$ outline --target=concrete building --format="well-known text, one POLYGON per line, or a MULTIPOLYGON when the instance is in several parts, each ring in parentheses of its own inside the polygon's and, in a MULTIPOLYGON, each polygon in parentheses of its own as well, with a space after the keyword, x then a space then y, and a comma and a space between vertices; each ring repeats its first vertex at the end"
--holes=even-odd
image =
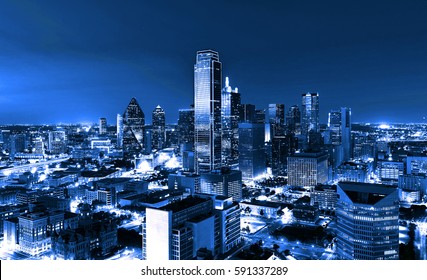
POLYGON ((399 200, 397 188, 391 186, 376 184, 345 182, 340 182, 337 187, 338 198, 337 205, 337 252, 340 259, 353 260, 395 260, 399 259, 399 200))
POLYGON ((218 170, 213 170, 207 173, 202 173, 200 176, 200 188, 196 189, 196 193, 209 194, 220 195, 224 196, 231 197, 236 201, 240 201, 242 198, 242 172, 238 170, 232 170, 228 168, 222 168, 218 170))
POLYGON ((321 152, 316 153, 297 153, 292 156, 288 157, 288 184, 291 186, 303 186, 301 187, 315 186, 318 184, 325 184, 328 180, 328 154, 321 152))

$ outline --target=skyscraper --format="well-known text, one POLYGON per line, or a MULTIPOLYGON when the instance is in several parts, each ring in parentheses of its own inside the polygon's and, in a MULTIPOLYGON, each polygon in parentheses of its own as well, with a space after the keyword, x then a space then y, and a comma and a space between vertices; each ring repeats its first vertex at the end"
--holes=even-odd
POLYGON ((177 130, 178 128, 179 139, 178 139, 180 147, 181 153, 185 150, 191 151, 193 150, 194 142, 194 109, 192 108, 190 109, 179 109, 179 114, 178 123, 177 130), (182 147, 185 146, 187 147, 182 147))
POLYGON ((334 145, 340 145, 341 143, 341 111, 337 110, 331 110, 328 115, 328 129, 330 134, 330 138, 329 142, 334 145))
POLYGON ((105 118, 100 118, 99 121, 99 135, 105 135, 107 132, 107 119, 105 118))
POLYGON ((227 167, 224 168, 213 170, 207 173, 202 173, 201 175, 199 188, 196 188, 196 193, 208 194, 219 195, 230 197, 232 197, 234 201, 240 201, 242 198, 242 172, 239 170, 231 170, 227 167))
POLYGON ((328 154, 323 152, 319 152, 317 153, 296 153, 293 155, 288 157, 288 184, 291 186, 302 186, 304 187, 315 186, 320 183, 321 184, 325 184, 328 180, 328 154))
POLYGON ((303 146, 306 147, 310 141, 310 134, 318 133, 320 132, 319 115, 319 93, 307 93, 302 95, 302 99, 301 126, 301 130, 303 146))
POLYGON ((195 131, 195 169, 196 173, 207 172, 218 168, 222 166, 221 145, 222 128, 221 115, 221 99, 222 90, 221 81, 222 66, 217 52, 210 50, 197 51, 196 59, 196 63, 194 67, 194 77, 195 131))
POLYGON ((351 157, 351 108, 342 108, 339 110, 333 110, 329 113, 328 118, 328 127, 330 135, 330 140, 329 142, 333 145, 341 145, 343 153, 342 158, 343 161, 348 161, 351 157))
POLYGON ((339 258, 350 260, 391 260, 399 259, 399 200, 397 188, 385 185, 363 183, 339 182, 337 189, 338 198, 337 205, 337 251, 339 258))
POLYGON ((123 151, 125 157, 131 157, 138 154, 142 152, 143 148, 144 129, 145 121, 145 116, 143 112, 136 99, 132 98, 130 102, 123 115, 123 151))
POLYGON ((116 130, 117 138, 117 146, 118 148, 122 148, 123 144, 123 119, 122 115, 118 114, 117 115, 117 132, 116 130))
POLYGON ((165 146, 165 125, 166 127, 165 118, 165 113, 163 109, 159 105, 153 110, 152 115, 152 148, 158 150, 162 150, 165 146))
POLYGON ((240 94, 237 87, 233 90, 229 84, 229 80, 226 76, 225 82, 225 86, 222 92, 222 159, 223 163, 229 166, 233 169, 238 169, 238 158, 239 154, 238 150, 239 140, 239 130, 238 125, 239 121, 240 101, 241 103, 240 94))
POLYGON ((143 229, 143 259, 151 261, 182 260, 190 260, 195 258, 200 248, 205 248, 214 253, 215 249, 215 217, 213 213, 214 208, 212 199, 195 197, 190 196, 183 200, 177 201, 157 209, 151 208, 146 208, 146 223, 143 229))
POLYGON ((284 133, 285 117, 284 113, 285 111, 285 105, 283 104, 269 104, 268 110, 267 113, 267 120, 270 126, 270 139, 274 139, 272 138, 277 135, 283 135, 284 133))
POLYGON ((295 135, 299 135, 301 132, 301 114, 298 105, 294 105, 290 107, 286 116, 286 125, 287 131, 294 134, 295 135))
POLYGON ((263 175, 266 171, 266 160, 265 156, 264 135, 264 124, 252 123, 240 123, 239 126, 239 169, 242 173, 242 179, 247 180, 252 180, 257 177, 263 175))

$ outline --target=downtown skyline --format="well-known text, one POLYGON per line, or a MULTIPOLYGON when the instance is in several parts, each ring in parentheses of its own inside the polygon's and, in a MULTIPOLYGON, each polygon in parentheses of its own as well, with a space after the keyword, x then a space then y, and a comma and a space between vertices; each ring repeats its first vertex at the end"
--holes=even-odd
POLYGON ((2 10, 2 26, 0 30, 0 59, 0 102, 2 109, 0 123, 5 124, 97 122, 100 117, 106 117, 109 125, 114 124, 116 114, 121 113, 133 96, 137 99, 147 117, 147 123, 151 123, 151 112, 159 105, 164 109, 167 123, 177 123, 179 109, 189 108, 194 101, 193 70, 196 50, 210 49, 218 51, 223 65, 223 87, 226 75, 230 78, 230 86, 239 88, 243 103, 255 104, 258 109, 266 109, 269 103, 284 103, 287 109, 293 105, 301 106, 300 95, 309 92, 319 92, 320 122, 326 124, 328 111, 348 106, 353 112, 353 122, 425 122, 423 102, 426 89, 423 67, 426 62, 425 49, 427 43, 425 21, 422 12, 427 5, 421 1, 402 3, 395 1, 362 2, 355 4, 344 4, 334 1, 320 4, 313 1, 262 4, 258 2, 251 4, 234 1, 230 3, 219 1, 212 9, 212 13, 225 15, 223 19, 215 23, 204 20, 203 3, 199 6, 193 1, 185 1, 180 5, 170 2, 167 10, 159 3, 124 3, 119 6, 108 0, 102 5, 77 1, 63 5, 48 0, 37 4, 24 1, 6 1, 2 10))

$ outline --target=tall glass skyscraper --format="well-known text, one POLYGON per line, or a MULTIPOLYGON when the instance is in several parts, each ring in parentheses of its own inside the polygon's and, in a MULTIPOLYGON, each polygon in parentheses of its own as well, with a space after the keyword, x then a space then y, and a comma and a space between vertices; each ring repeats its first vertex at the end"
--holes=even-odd
POLYGON ((163 109, 159 105, 153 110, 152 115, 152 148, 158 150, 162 150, 165 146, 165 128, 166 124, 165 119, 165 113, 163 109))
POLYGON ((351 109, 345 107, 338 110, 333 110, 329 113, 328 120, 328 127, 330 131, 330 143, 334 145, 342 145, 343 153, 343 161, 348 161, 351 157, 351 109))
POLYGON ((270 139, 273 139, 274 136, 279 135, 283 135, 284 133, 285 119, 285 105, 283 104, 269 104, 268 111, 267 120, 270 126, 270 139))
POLYGON ((132 98, 130 102, 123 115, 123 151, 125 157, 130 157, 134 155, 137 155, 143 151, 144 125, 145 127, 145 116, 143 112, 136 99, 132 98))
POLYGON ((123 116, 119 114, 117 114, 117 132, 116 130, 117 136, 117 146, 118 148, 122 148, 123 144, 123 116))
POLYGON ((228 166, 233 169, 238 169, 239 153, 238 148, 239 150, 239 119, 240 107, 241 103, 240 94, 237 87, 233 90, 229 84, 229 80, 226 76, 225 82, 225 86, 222 92, 222 98, 221 102, 222 108, 222 162, 228 166))
POLYGON ((319 133, 320 129, 319 118, 319 93, 307 93, 302 95, 301 128, 302 139, 304 144, 307 144, 309 141, 309 137, 310 133, 319 133))
POLYGON ((294 105, 290 107, 286 116, 286 123, 287 131, 292 133, 298 136, 301 132, 301 114, 298 105, 294 105))
POLYGON ((196 59, 196 63, 194 67, 194 92, 195 132, 195 169, 196 173, 208 172, 222 166, 221 153, 221 136, 222 132, 221 113, 221 98, 222 88, 221 84, 222 66, 217 52, 210 50, 197 51, 196 59))

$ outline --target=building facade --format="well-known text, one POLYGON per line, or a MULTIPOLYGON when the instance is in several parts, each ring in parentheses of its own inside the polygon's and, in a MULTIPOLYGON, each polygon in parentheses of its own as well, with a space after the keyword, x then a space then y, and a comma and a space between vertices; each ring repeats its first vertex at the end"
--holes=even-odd
POLYGON ((385 185, 376 184, 340 182, 337 187, 337 191, 338 197, 336 215, 337 213, 337 252, 340 259, 353 260, 399 260, 399 200, 397 188, 385 185))
POLYGON ((221 84, 222 74, 222 66, 217 52, 211 50, 197 51, 196 62, 194 69, 194 101, 195 123, 195 169, 196 173, 208 172, 222 166, 222 154, 221 150, 222 140, 221 138, 222 134, 221 109, 222 88, 221 84))
POLYGON ((292 156, 288 157, 288 184, 292 186, 302 186, 304 187, 315 186, 318 184, 325 184, 328 180, 328 154, 321 152, 317 153, 297 153, 292 156))
POLYGON ((143 147, 145 119, 145 115, 140 106, 135 98, 132 98, 123 115, 123 149, 124 157, 131 158, 143 152, 143 147))

